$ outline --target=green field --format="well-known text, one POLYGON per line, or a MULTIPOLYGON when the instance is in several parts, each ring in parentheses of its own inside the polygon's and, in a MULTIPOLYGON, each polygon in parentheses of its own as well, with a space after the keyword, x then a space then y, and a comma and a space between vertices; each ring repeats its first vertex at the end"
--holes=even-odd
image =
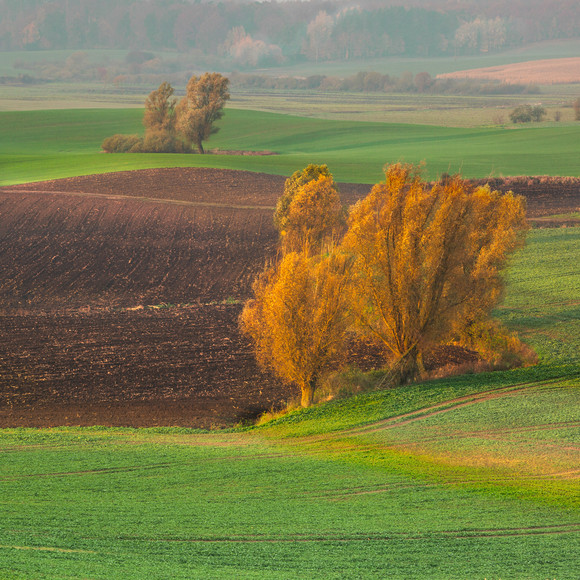
MULTIPOLYGON (((538 352, 540 365, 523 369, 446 378, 392 390, 372 392, 295 412, 261 427, 245 427, 219 432, 201 432, 177 428, 151 429, 69 428, 0 430, 0 578, 33 580, 45 578, 140 579, 144 578, 417 579, 572 580, 580 577, 580 488, 578 482, 580 459, 580 228, 531 230, 526 247, 517 254, 507 273, 507 294, 495 314, 538 352)), ((337 180, 371 183, 381 179, 381 166, 389 160, 426 161, 429 174, 461 169, 465 176, 534 174, 579 175, 577 156, 580 126, 457 129, 433 126, 335 121, 230 109, 210 147, 278 151, 277 157, 149 155, 105 155, 98 152, 103 138, 117 132, 132 133, 141 131, 140 109, 17 112, 0 113, 0 182, 4 184, 142 167, 202 165, 287 174, 312 162, 328 163, 337 180)))
POLYGON ((580 419, 580 314, 578 301, 580 250, 580 229, 532 230, 527 246, 517 256, 508 273, 508 293, 497 314, 537 350, 542 360, 537 367, 436 380, 395 390, 369 393, 293 413, 264 426, 209 434, 175 428, 142 430, 93 428, 5 429, 0 434, 1 468, 0 578, 283 578, 576 579, 580 574, 580 498, 578 482, 580 419))
POLYGON ((183 166, 219 167, 288 175, 310 163, 327 163, 338 181, 372 183, 382 180, 382 167, 387 161, 425 162, 429 176, 435 177, 443 172, 460 172, 466 177, 517 175, 580 175, 576 148, 580 140, 580 125, 572 125, 505 128, 463 128, 326 120, 230 109, 221 123, 222 130, 208 143, 210 148, 259 151, 270 150, 279 154, 274 156, 190 155, 135 154, 109 155, 100 154, 100 144, 105 137, 115 133, 142 133, 142 112, 137 109, 107 110, 78 110, 0 112, 0 184, 9 184, 86 174, 152 167, 183 166))

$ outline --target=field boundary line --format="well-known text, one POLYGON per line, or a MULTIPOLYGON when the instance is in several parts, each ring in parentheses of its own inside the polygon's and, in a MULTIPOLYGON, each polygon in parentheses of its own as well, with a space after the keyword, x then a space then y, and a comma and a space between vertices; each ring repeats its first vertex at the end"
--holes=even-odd
POLYGON ((260 206, 229 204, 225 204, 214 202, 190 201, 185 200, 169 199, 141 196, 135 196, 119 194, 105 194, 92 192, 72 191, 32 190, 0 188, 0 193, 13 194, 65 195, 75 197, 91 197, 115 200, 133 200, 151 203, 157 203, 184 206, 199 207, 211 207, 227 209, 265 211, 272 211, 276 208, 273 206, 260 206))

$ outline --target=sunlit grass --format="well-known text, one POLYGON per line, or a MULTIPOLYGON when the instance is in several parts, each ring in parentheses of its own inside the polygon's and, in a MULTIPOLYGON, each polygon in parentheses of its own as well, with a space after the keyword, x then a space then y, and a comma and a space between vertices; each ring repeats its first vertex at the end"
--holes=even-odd
POLYGON ((460 172, 466 177, 537 174, 578 176, 577 145, 580 136, 580 126, 518 128, 509 130, 500 128, 465 129, 444 127, 323 120, 230 109, 221 123, 221 130, 209 143, 209 148, 277 152, 270 156, 141 154, 107 155, 99 151, 104 137, 117 133, 140 133, 142 113, 136 109, 90 110, 14 112, 0 114, 0 183, 6 184, 150 167, 216 167, 288 175, 310 163, 328 164, 337 181, 375 183, 384 178, 382 168, 387 161, 426 162, 426 175, 434 178, 444 172, 460 172))

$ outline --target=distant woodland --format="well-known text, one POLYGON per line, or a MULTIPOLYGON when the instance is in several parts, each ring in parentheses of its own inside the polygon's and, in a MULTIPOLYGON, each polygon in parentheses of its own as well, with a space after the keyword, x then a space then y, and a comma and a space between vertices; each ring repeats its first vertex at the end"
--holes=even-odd
POLYGON ((395 55, 420 57, 495 52, 539 41, 580 37, 580 5, 577 0, 477 0, 427 0, 405 1, 363 0, 260 2, 227 0, 212 2, 198 0, 0 0, 0 50, 119 49, 138 51, 172 51, 197 55, 209 62, 220 63, 240 70, 306 61, 351 60, 395 55))

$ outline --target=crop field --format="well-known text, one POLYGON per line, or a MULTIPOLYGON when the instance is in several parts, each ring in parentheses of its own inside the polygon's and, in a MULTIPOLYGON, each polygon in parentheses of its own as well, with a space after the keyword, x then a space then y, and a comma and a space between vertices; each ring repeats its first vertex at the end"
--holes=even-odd
POLYGON ((580 575, 580 470, 580 269, 580 182, 577 163, 578 128, 470 129, 339 122, 230 110, 212 146, 238 150, 277 151, 275 156, 100 155, 100 135, 140 131, 140 110, 0 113, 0 271, 0 570, 1 579, 79 578, 110 579, 155 578, 486 579, 576 580, 580 575), (507 293, 494 314, 538 352, 539 365, 517 369, 439 378, 397 389, 368 392, 295 411, 256 428, 245 421, 295 395, 255 365, 249 345, 237 332, 237 318, 253 278, 274 250, 273 207, 288 174, 310 162, 328 162, 340 185, 343 202, 353 203, 381 178, 380 167, 395 151, 424 157, 432 174, 451 169, 443 161, 461 152, 465 176, 485 177, 482 167, 496 157, 504 164, 491 185, 525 195, 534 229, 507 269, 507 293), (500 174, 569 174, 565 178, 534 177, 499 179, 500 174))
MULTIPOLYGON (((209 433, 175 428, 134 430, 103 428, 3 429, 0 436, 2 504, 0 531, 0 574, 7 578, 216 578, 427 578, 576 578, 580 572, 577 555, 580 526, 578 494, 580 380, 577 299, 580 241, 577 228, 533 230, 529 243, 510 267, 508 292, 499 314, 510 326, 528 330, 525 337, 541 354, 540 366, 510 371, 442 379, 391 391, 379 391, 293 413, 264 427, 209 433)), ((50 331, 50 339, 66 336, 50 331)), ((110 343, 123 353, 123 344, 110 343)))
POLYGON ((92 110, 9 112, 0 114, 0 164, 2 185, 107 172, 158 167, 193 166, 245 170, 286 176, 311 162, 328 164, 337 181, 356 183, 375 183, 382 179, 382 166, 389 161, 425 162, 428 175, 434 178, 444 172, 461 172, 466 177, 482 177, 510 175, 560 175, 579 176, 577 145, 580 139, 580 125, 503 128, 461 128, 326 120, 230 109, 221 123, 222 129, 210 142, 210 147, 229 150, 270 151, 278 154, 265 156, 144 154, 101 154, 100 147, 103 137, 116 133, 137 133, 142 131, 140 110, 92 110))
POLYGON ((561 59, 548 59, 496 66, 459 71, 440 75, 441 78, 467 78, 496 80, 511 84, 576 84, 580 83, 580 58, 576 57, 561 59))
MULTIPOLYGON (((282 176, 190 168, 135 171, 73 178, 8 187, 0 190, 0 266, 5 275, 0 283, 0 322, 3 336, 10 337, 0 350, 2 399, 0 426, 90 425, 95 424, 143 426, 154 424, 205 427, 229 424, 255 416, 293 395, 255 367, 248 343, 240 336, 236 325, 242 302, 251 295, 251 283, 275 249, 276 233, 272 223, 273 207, 283 188, 282 176)), ((540 225, 576 225, 575 218, 550 216, 576 210, 580 204, 580 179, 513 178, 491 182, 494 188, 509 189, 527 196, 529 217, 540 225)), ((369 185, 341 184, 343 202, 350 205, 368 193, 369 185)))

